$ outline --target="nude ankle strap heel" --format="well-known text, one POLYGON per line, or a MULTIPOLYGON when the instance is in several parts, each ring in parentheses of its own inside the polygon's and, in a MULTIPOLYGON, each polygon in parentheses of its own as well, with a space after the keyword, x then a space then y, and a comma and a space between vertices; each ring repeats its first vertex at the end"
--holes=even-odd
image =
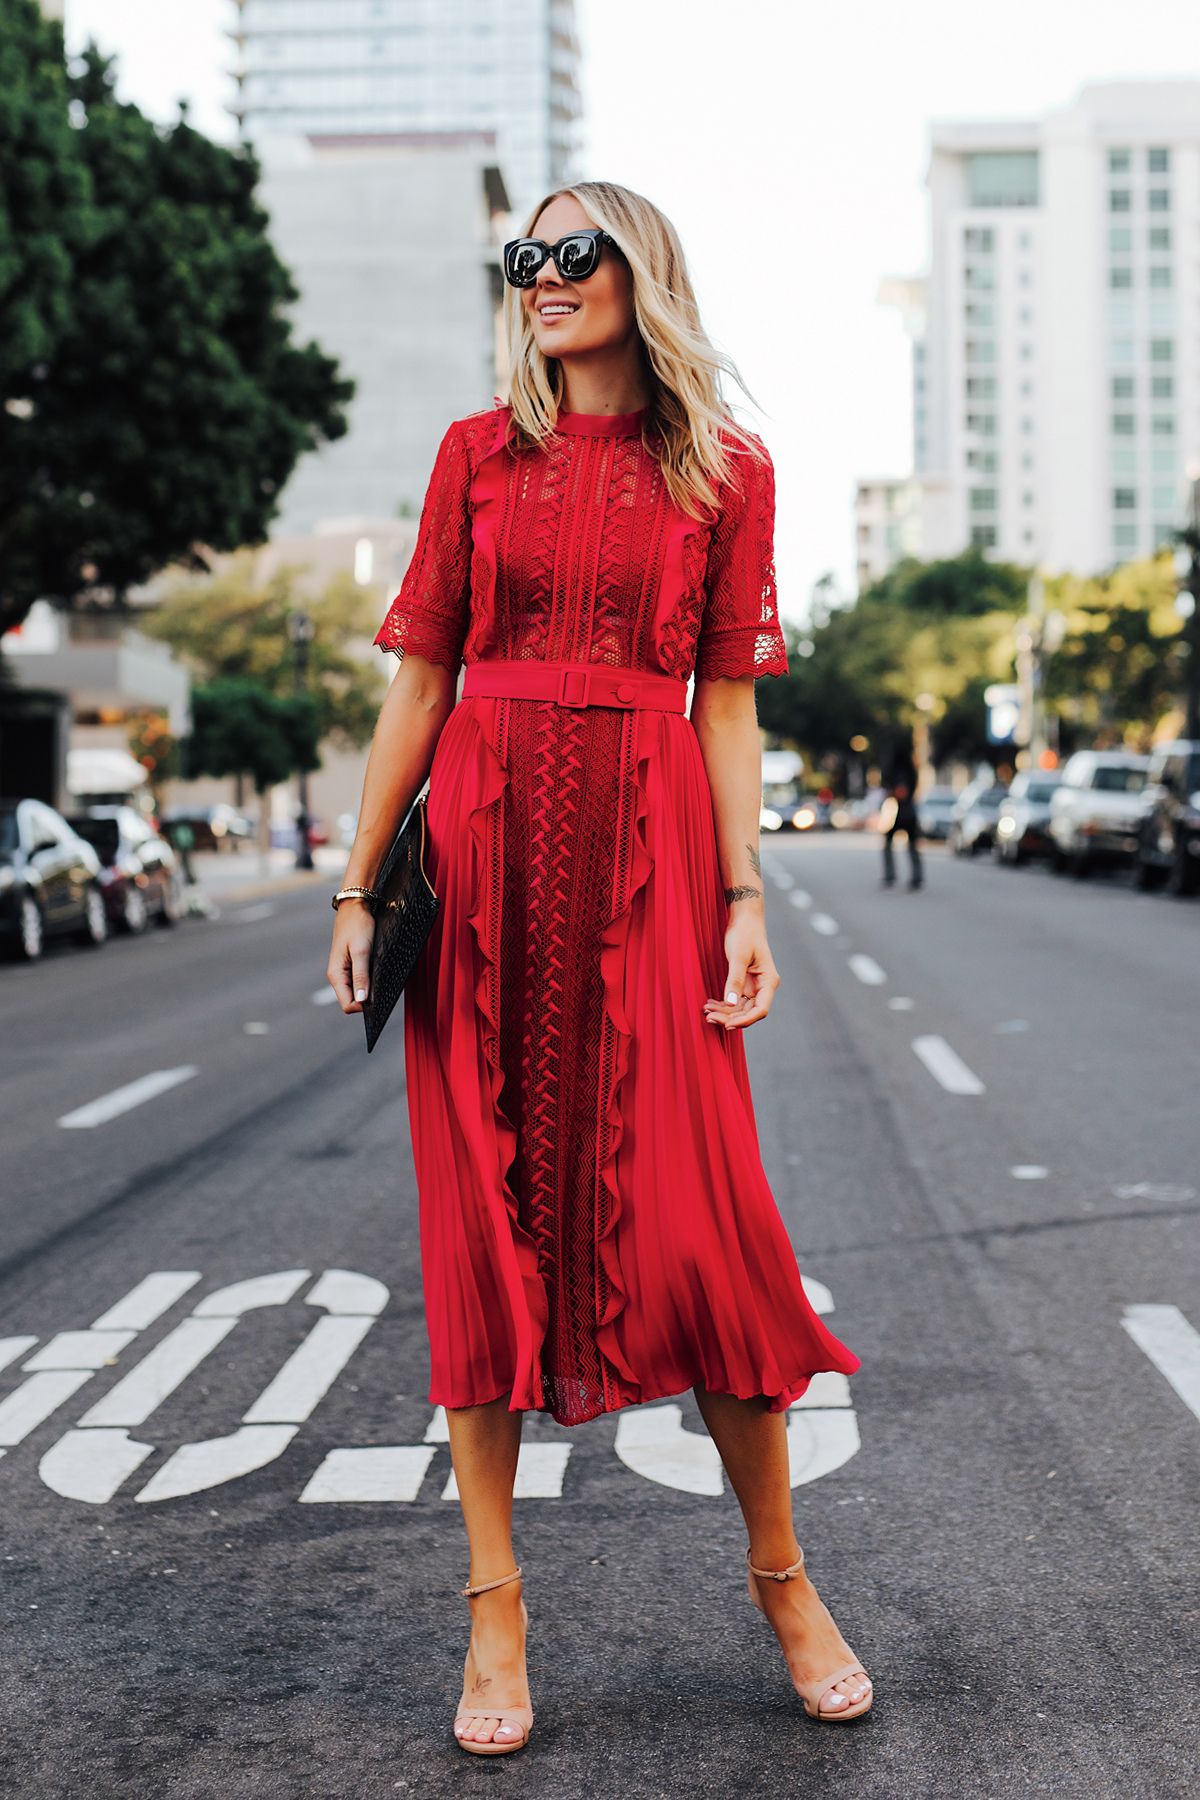
MULTIPOLYGON (((471 1753, 485 1755, 505 1754, 522 1749, 529 1742, 533 1721, 533 1710, 528 1707, 511 1707, 471 1708, 460 1702, 455 1715, 456 1722, 461 1719, 493 1718, 499 1720, 501 1728, 508 1723, 520 1728, 521 1737, 498 1742, 494 1740, 483 1742, 465 1740, 454 1733, 460 1748, 471 1753)), ((519 1565, 513 1572, 491 1581, 464 1587, 459 1593, 468 1599, 520 1579, 522 1571, 519 1565)))
MULTIPOLYGON (((820 1707, 820 1699, 840 1681, 859 1674, 870 1684, 870 1678, 860 1662, 855 1660, 816 1681, 804 1684, 794 1683, 801 1698, 806 1714, 823 1722, 843 1722, 860 1716, 869 1710, 873 1702, 873 1691, 866 1698, 839 1711, 823 1711, 820 1707)), ((765 1615, 765 1610, 755 1586, 754 1577, 782 1582, 796 1578, 804 1567, 803 1549, 797 1561, 784 1570, 759 1569, 752 1563, 749 1547, 746 1553, 748 1590, 755 1605, 765 1615)))

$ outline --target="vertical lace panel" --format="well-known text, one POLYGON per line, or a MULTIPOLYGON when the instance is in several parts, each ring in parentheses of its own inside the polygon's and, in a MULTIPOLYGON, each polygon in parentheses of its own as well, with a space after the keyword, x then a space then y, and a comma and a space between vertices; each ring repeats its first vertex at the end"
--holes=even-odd
POLYGON ((460 667, 470 608, 472 545, 472 525, 469 501, 470 464, 459 421, 450 424, 438 449, 423 506, 412 556, 398 592, 373 642, 382 650, 402 655, 407 650, 456 671, 460 667))
POLYGON ((695 673, 698 680, 726 676, 786 674, 789 667, 777 611, 774 554, 775 485, 773 463, 761 439, 755 438, 760 454, 737 453, 735 469, 739 493, 729 487, 709 542, 705 579, 706 599, 697 643, 695 673))

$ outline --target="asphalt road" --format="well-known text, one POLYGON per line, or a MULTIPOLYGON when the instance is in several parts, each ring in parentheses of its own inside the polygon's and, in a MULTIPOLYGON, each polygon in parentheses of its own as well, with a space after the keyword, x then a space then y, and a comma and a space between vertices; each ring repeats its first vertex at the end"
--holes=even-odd
POLYGON ((811 1291, 864 1368, 791 1414, 798 1525, 815 1580, 875 1678, 876 1706, 863 1723, 835 1732, 803 1717, 772 1635, 745 1595, 742 1525, 689 1395, 575 1429, 527 1419, 516 1527, 529 1609, 534 1741, 516 1758, 469 1759, 450 1735, 468 1629, 465 1546, 444 1436, 430 1407, 399 1019, 368 1060, 360 1024, 321 999, 330 915, 324 887, 222 905, 217 917, 0 972, 0 1114, 5 1152, 0 1251, 0 1413, 4 1531, 2 1775, 16 1800, 444 1796, 499 1782, 524 1795, 947 1797, 1078 1796, 1151 1800, 1196 1793, 1200 1315, 1196 1027, 1200 1012, 1200 905, 932 856, 927 890, 880 892, 872 839, 766 840, 771 942, 784 979, 772 1016, 747 1037, 764 1158, 811 1291))

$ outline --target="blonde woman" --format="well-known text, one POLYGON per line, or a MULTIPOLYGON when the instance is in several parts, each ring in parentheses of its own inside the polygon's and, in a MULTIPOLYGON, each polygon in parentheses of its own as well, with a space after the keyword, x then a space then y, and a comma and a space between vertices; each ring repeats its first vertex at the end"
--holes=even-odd
MULTIPOLYGON (((766 936, 758 841, 762 774, 753 681, 788 669, 773 587, 773 465, 759 437, 736 425, 720 397, 720 372, 737 370, 705 337, 675 228, 651 202, 616 184, 587 182, 549 194, 506 250, 510 399, 450 423, 436 457, 411 562, 375 642, 401 659, 376 727, 346 884, 369 889, 402 812, 428 776, 429 873, 442 907, 405 996, 405 1055, 432 1377, 429 1402, 444 1406, 469 1545, 472 1628, 454 1734, 470 1753, 506 1754, 527 1744, 533 1722, 525 1666, 526 1610, 512 1544, 512 1496, 524 1412, 544 1409, 565 1426, 692 1389, 746 1519, 749 1593, 773 1626, 808 1714, 840 1723, 868 1710, 872 1685, 806 1576, 793 1525, 785 1411, 819 1370, 852 1373, 860 1364, 812 1312, 760 1159, 742 1032, 767 1016, 780 981, 766 936)), ((328 975, 347 1014, 363 1006, 372 928, 370 892, 339 904, 328 975)))

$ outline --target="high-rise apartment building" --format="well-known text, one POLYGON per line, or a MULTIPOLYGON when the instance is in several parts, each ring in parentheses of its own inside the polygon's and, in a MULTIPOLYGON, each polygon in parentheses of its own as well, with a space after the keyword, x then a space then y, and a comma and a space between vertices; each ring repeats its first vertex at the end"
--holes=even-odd
POLYGON ((1200 459, 1200 82, 1165 81, 1092 83, 1072 103, 1035 120, 934 123, 928 177, 931 205, 931 258, 924 281, 886 284, 881 297, 902 306, 914 343, 914 477, 921 485, 921 552, 927 556, 953 555, 972 543, 1006 559, 1088 574, 1154 551, 1183 520, 1190 468, 1200 459))
POLYGON ((410 143, 414 133, 495 132, 497 160, 517 216, 536 203, 544 191, 578 174, 580 120, 579 45, 573 0, 368 0, 236 0, 237 96, 233 110, 251 143, 278 133, 329 137, 403 134, 410 143))

